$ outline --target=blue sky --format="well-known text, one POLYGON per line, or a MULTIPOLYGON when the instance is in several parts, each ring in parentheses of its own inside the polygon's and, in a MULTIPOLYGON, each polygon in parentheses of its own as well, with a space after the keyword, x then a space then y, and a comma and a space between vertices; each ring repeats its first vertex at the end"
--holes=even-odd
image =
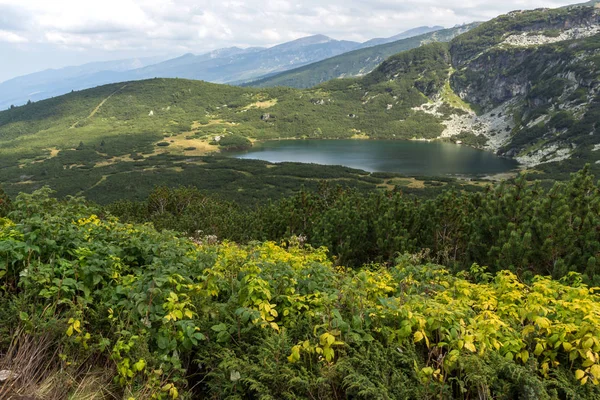
POLYGON ((490 1, 468 0, 371 0, 306 0, 301 2, 284 0, 93 0, 0 0, 0 81, 40 70, 90 62, 134 57, 171 55, 176 56, 187 52, 200 53, 229 46, 268 46, 318 33, 338 39, 365 41, 374 37, 389 37, 411 28, 424 25, 441 25, 446 27, 478 20, 486 20, 511 10, 563 6, 573 2, 557 0, 518 0, 490 1))

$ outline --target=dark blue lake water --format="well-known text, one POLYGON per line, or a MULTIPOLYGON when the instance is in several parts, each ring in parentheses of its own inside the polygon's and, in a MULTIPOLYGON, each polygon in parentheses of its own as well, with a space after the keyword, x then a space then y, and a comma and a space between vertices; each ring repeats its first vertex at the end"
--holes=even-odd
POLYGON ((447 175, 461 175, 474 176, 500 173, 514 170, 518 165, 515 161, 499 157, 489 152, 478 150, 465 146, 446 143, 405 141, 363 140, 283 140, 258 143, 250 150, 234 154, 235 158, 264 160, 271 162, 296 162, 346 166, 372 172, 396 172, 405 174, 434 176, 447 175))

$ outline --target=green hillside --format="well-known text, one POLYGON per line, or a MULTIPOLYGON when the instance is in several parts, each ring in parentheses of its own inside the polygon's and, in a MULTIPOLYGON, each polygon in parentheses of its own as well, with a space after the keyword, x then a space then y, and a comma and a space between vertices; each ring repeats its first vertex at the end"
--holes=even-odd
MULTIPOLYGON (((591 162, 593 171, 600 169, 600 135, 596 134, 600 105, 598 93, 600 71, 600 14, 592 7, 574 7, 565 9, 514 12, 487 22, 447 43, 432 43, 392 56, 365 77, 332 80, 310 89, 276 88, 246 88, 175 79, 157 79, 104 86, 0 112, 0 180, 9 194, 33 190, 49 183, 62 194, 82 194, 99 201, 110 201, 122 196, 143 199, 155 184, 191 184, 208 190, 221 191, 229 198, 257 199, 288 194, 303 184, 316 187, 317 166, 277 167, 261 162, 250 164, 209 155, 250 145, 249 141, 293 138, 422 139, 457 141, 516 159, 528 168, 535 168, 536 177, 561 178, 591 162)), ((360 172, 330 166, 327 177, 357 187, 391 187, 385 180, 371 178, 360 172)))
POLYGON ((435 42, 448 42, 455 37, 476 27, 480 23, 472 23, 463 26, 441 30, 382 45, 356 50, 312 64, 261 79, 246 83, 242 86, 263 87, 269 87, 282 86, 300 88, 309 88, 333 79, 361 76, 369 73, 389 57, 398 53, 416 48, 424 44, 435 42))
MULTIPOLYGON (((62 195, 79 193, 104 202, 122 195, 138 198, 147 194, 155 184, 195 184, 201 188, 225 190, 229 183, 232 195, 239 189, 257 191, 250 180, 243 184, 249 174, 264 183, 267 176, 279 183, 274 186, 254 185, 268 192, 241 195, 261 197, 288 188, 300 188, 302 177, 319 177, 314 168, 307 165, 304 172, 294 168, 274 167, 261 162, 250 163, 207 156, 224 148, 213 143, 216 136, 227 138, 246 137, 256 140, 284 138, 347 138, 358 137, 391 138, 436 137, 441 131, 440 118, 410 110, 427 100, 420 85, 414 84, 425 64, 432 70, 425 79, 438 87, 449 69, 446 45, 436 44, 397 57, 404 62, 405 74, 393 81, 373 75, 361 80, 341 80, 315 89, 301 90, 286 88, 264 89, 243 88, 176 79, 159 79, 109 85, 0 112, 0 180, 9 194, 33 190, 49 183, 62 195), (421 60, 421 64, 411 66, 414 56, 421 60)), ((349 184, 363 187, 367 182, 355 170, 349 176, 358 180, 349 184)), ((345 169, 338 168, 331 178, 344 179, 349 177, 345 169)), ((385 183, 375 179, 370 185, 385 183)))

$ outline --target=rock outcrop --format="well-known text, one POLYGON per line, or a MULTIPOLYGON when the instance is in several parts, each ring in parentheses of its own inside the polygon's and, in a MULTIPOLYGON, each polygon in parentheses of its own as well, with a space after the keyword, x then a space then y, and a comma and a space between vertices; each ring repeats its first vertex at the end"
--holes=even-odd
POLYGON ((587 158, 600 142, 600 122, 600 47, 600 10, 589 6, 569 9, 514 12, 498 18, 456 38, 450 45, 452 71, 449 78, 449 94, 439 89, 433 103, 412 109, 441 117, 445 129, 440 137, 445 138, 468 134, 476 137, 483 135, 487 140, 481 147, 515 159, 527 166, 565 160, 572 157, 587 158), (449 95, 459 97, 463 104, 453 104, 454 111, 448 111, 449 95))

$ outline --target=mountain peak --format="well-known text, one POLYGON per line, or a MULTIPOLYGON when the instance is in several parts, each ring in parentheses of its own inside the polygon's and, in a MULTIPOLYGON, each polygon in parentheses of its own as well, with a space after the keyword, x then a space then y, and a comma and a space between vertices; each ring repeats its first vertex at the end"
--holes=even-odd
MULTIPOLYGON (((316 35, 309 36, 303 39, 305 39, 313 41, 319 41, 323 42, 332 41, 333 39, 325 35, 321 34, 314 34, 316 35)), ((298 39, 301 40, 303 40, 302 39, 298 39)))
POLYGON ((360 46, 364 48, 389 43, 414 37, 438 31, 445 28, 441 26, 421 26, 419 27, 413 28, 391 37, 385 38, 375 38, 363 43, 363 44, 360 46))
POLYGON ((292 50, 296 50, 304 47, 309 46, 327 43, 336 42, 335 40, 327 36, 320 34, 304 37, 288 42, 277 45, 270 48, 270 50, 288 51, 292 50))
POLYGON ((394 36, 388 39, 402 39, 416 36, 431 32, 432 32, 444 29, 444 27, 442 26, 420 26, 422 27, 418 27, 411 29, 394 36))

